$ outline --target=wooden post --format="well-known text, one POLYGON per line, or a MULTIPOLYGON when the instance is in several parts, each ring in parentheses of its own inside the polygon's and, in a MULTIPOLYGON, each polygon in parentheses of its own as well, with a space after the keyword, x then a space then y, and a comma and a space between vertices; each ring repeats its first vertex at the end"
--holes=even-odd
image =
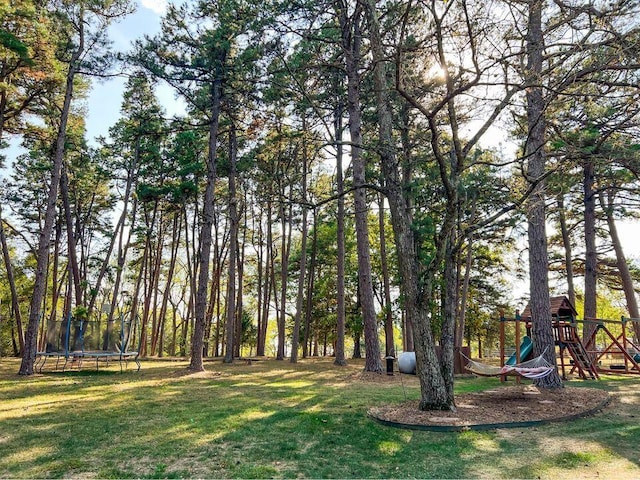
POLYGON ((627 323, 625 318, 624 315, 621 319, 622 333, 622 345, 624 350, 623 354, 625 370, 625 373, 629 373, 629 364, 627 352, 627 346, 626 327, 626 323, 627 323))
MULTIPOLYGON (((505 320, 504 313, 501 309, 500 314, 500 363, 503 367, 505 363, 505 320)), ((506 375, 501 375, 500 379, 502 383, 506 381, 506 375)))
POLYGON ((516 318, 515 325, 515 339, 516 345, 515 343, 516 364, 517 364, 521 363, 522 359, 521 358, 521 340, 520 321, 516 318))
MULTIPOLYGON (((521 330, 520 332, 521 326, 520 315, 518 310, 516 310, 515 325, 515 345, 516 365, 522 362, 520 349, 521 345, 521 330)), ((516 376, 516 383, 521 383, 521 379, 520 376, 516 376)))

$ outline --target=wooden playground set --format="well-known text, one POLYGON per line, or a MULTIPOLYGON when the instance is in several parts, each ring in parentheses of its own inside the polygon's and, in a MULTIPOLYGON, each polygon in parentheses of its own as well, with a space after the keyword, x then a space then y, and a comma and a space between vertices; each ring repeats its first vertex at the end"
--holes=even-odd
MULTIPOLYGON (((633 327, 640 324, 640 320, 623 317, 619 320, 595 319, 577 320, 577 312, 566 296, 551 297, 552 322, 557 356, 563 380, 576 373, 583 379, 598 379, 600 374, 640 374, 640 347, 633 327), (586 329, 591 332, 586 341, 582 340, 581 330, 586 329)), ((519 365, 533 355, 533 343, 531 339, 531 316, 528 304, 521 314, 517 310, 515 317, 500 316, 500 353, 502 365, 519 365), (515 351, 509 356, 506 347, 506 328, 507 324, 514 324, 515 334, 515 351)))

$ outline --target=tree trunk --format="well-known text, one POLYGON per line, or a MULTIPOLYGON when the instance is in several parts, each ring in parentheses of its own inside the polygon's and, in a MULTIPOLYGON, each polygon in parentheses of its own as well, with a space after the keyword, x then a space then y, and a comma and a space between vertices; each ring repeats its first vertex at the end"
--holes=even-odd
POLYGON ((415 351, 414 338, 414 334, 413 329, 407 317, 406 312, 406 305, 403 311, 403 327, 404 325, 403 334, 404 351, 411 352, 415 351))
MULTIPOLYGON (((49 265, 51 278, 51 309, 48 320, 48 324, 45 330, 45 338, 44 342, 41 340, 40 344, 44 343, 45 347, 45 351, 51 351, 55 348, 64 344, 55 340, 57 334, 62 340, 62 327, 58 330, 55 324, 57 317, 57 309, 59 300, 61 293, 62 284, 58 278, 59 273, 60 257, 59 253, 60 249, 60 240, 62 233, 62 226, 60 221, 56 221, 55 230, 54 249, 53 254, 52 265, 49 265)), ((63 334, 66 335, 66 327, 63 334)), ((63 320, 67 320, 65 316, 63 320)))
POLYGON ((259 356, 265 356, 266 339, 269 317, 271 297, 271 293, 273 288, 271 281, 273 277, 273 236, 271 219, 272 217, 272 209, 271 202, 267 202, 267 207, 266 222, 267 226, 265 251, 264 279, 263 292, 261 322, 258 334, 257 350, 256 354, 259 356))
POLYGON ((236 188, 236 157, 237 147, 235 126, 231 123, 229 137, 229 155, 230 167, 228 183, 229 183, 229 219, 230 223, 229 256, 227 285, 226 300, 226 341, 224 363, 232 363, 235 347, 235 334, 236 322, 240 322, 241 319, 236 318, 236 269, 238 237, 238 222, 236 188))
POLYGON ((353 175, 354 193, 355 220, 358 266, 358 278, 361 308, 363 318, 366 356, 365 371, 376 372, 382 372, 383 368, 381 360, 374 300, 371 267, 369 240, 368 217, 368 208, 366 194, 365 162, 362 153, 361 115, 359 90, 360 82, 359 68, 361 55, 360 50, 361 38, 360 25, 362 14, 359 3, 351 20, 351 43, 344 44, 346 68, 348 81, 347 104, 351 142, 351 155, 353 175))
MULTIPOLYGON (((543 50, 542 13, 544 2, 540 0, 532 0, 529 6, 528 28, 526 46, 528 60, 526 81, 528 85, 526 96, 527 104, 527 119, 528 131, 525 154, 528 159, 528 172, 529 180, 537 183, 527 202, 528 235, 529 245, 530 304, 532 319, 532 331, 534 346, 534 355, 538 356, 544 352, 545 359, 552 365, 556 365, 554 339, 551 320, 550 299, 548 281, 548 256, 546 231, 545 196, 543 176, 545 172, 546 157, 545 152, 545 104, 542 87, 543 50)), ((536 385, 545 388, 562 388, 562 380, 556 371, 547 377, 535 381, 536 385)))
POLYGON ((470 280, 470 275, 473 262, 473 234, 470 234, 468 238, 465 265, 465 272, 460 297, 458 319, 456 330, 456 335, 454 347, 461 348, 465 337, 466 319, 466 313, 470 280))
MULTIPOLYGON (((619 238, 615 221, 613 214, 613 195, 609 194, 607 200, 606 205, 602 193, 599 197, 601 206, 606 215, 610 236, 616 256, 617 265, 624 292, 628 310, 630 317, 636 319, 640 318, 640 313, 633 281, 625 255, 619 238)), ((636 339, 640 339, 640 322, 632 322, 636 339)))
MULTIPOLYGON (((585 250, 584 303, 584 320, 595 319, 597 316, 597 266, 596 233, 595 226, 596 222, 595 213, 596 196, 594 190, 594 166, 593 161, 589 158, 585 158, 583 165, 584 222, 585 250)), ((596 327, 596 323, 585 323, 583 327, 583 341, 588 340, 596 327)))
POLYGON ((355 359, 360 359, 362 358, 361 347, 361 336, 362 335, 358 334, 353 337, 354 346, 352 358, 355 359))
MULTIPOLYGON (((311 347, 310 343, 312 339, 311 330, 311 321, 313 305, 313 293, 315 281, 315 277, 317 253, 317 231, 318 227, 317 220, 317 209, 313 209, 313 226, 312 245, 309 272, 307 286, 307 290, 305 312, 304 341, 303 348, 303 358, 309 357, 309 352, 311 347)), ((344 346, 343 348, 343 356, 344 354, 344 346)))
MULTIPOLYGON (((143 309, 141 319, 140 335, 141 339, 140 346, 140 357, 146 357, 149 353, 147 350, 149 325, 153 293, 158 282, 159 275, 160 259, 154 259, 160 246, 156 245, 154 253, 151 235, 147 235, 145 239, 145 245, 143 255, 143 265, 140 272, 144 282, 144 290, 143 309)), ((150 219, 145 211, 145 226, 150 233, 155 229, 159 206, 159 202, 155 200, 150 219)), ((163 241, 163 234, 161 230, 158 233, 158 244, 163 241)), ((151 330, 155 330, 152 325, 151 330)), ((138 297, 136 291, 136 298, 138 297)))
POLYGON ((131 233, 136 225, 137 211, 137 197, 132 201, 131 223, 128 232, 126 242, 124 238, 125 231, 123 219, 123 226, 120 230, 118 236, 118 245, 117 262, 116 275, 113 288, 109 315, 107 319, 107 331, 103 343, 103 349, 107 349, 109 340, 110 330, 113 324, 113 320, 121 292, 120 291, 124 271, 124 267, 129 249, 131 244, 131 233))
POLYGON ((29 322, 26 331, 21 365, 19 371, 19 375, 32 375, 34 371, 34 366, 37 349, 37 336, 47 282, 46 273, 49 260, 49 245, 56 214, 56 206, 65 151, 66 131, 73 93, 75 76, 77 71, 77 64, 84 51, 84 37, 83 32, 84 24, 82 24, 79 44, 70 61, 66 79, 65 93, 57 135, 51 170, 51 175, 43 228, 40 232, 38 246, 36 255, 37 259, 34 282, 34 288, 30 306, 29 322))
MULTIPOLYGON (((403 101, 400 113, 401 123, 400 135, 402 150, 402 165, 401 169, 402 173, 402 182, 407 189, 411 188, 413 177, 413 166, 411 160, 412 152, 409 134, 409 125, 410 121, 409 114, 409 105, 407 101, 403 101)), ((406 307, 402 309, 402 322, 403 350, 407 352, 411 352, 415 351, 414 342, 414 335, 412 327, 406 316, 406 307)), ((410 196, 405 196, 406 208, 411 210, 412 206, 412 200, 410 196)))
POLYGON ((286 338, 285 334, 286 320, 286 308, 287 286, 288 270, 289 254, 292 236, 292 228, 291 207, 286 215, 284 186, 282 186, 280 193, 280 204, 279 208, 281 221, 281 264, 280 279, 281 283, 280 288, 280 309, 278 319, 278 342, 276 360, 284 360, 285 356, 285 346, 286 338))
MULTIPOLYGON (((223 258, 226 254, 226 249, 218 244, 222 243, 217 240, 219 237, 219 224, 218 215, 216 214, 213 227, 215 240, 213 243, 213 259, 214 263, 211 267, 212 274, 210 281, 210 295, 206 312, 206 319, 205 340, 203 349, 205 355, 209 355, 211 350, 210 348, 212 323, 215 315, 215 327, 213 344, 213 356, 217 357, 221 355, 221 343, 225 343, 221 340, 221 317, 220 313, 221 303, 221 284, 223 264, 223 258)), ((225 242, 223 233, 223 237, 222 244, 225 242)))
POLYGON ((271 270, 272 262, 271 247, 273 238, 271 228, 271 202, 267 206, 267 232, 265 249, 264 268, 264 278, 262 294, 262 313, 260 316, 262 320, 258 328, 258 344, 256 350, 256 355, 263 357, 265 353, 266 340, 267 336, 267 328, 269 324, 269 305, 271 301, 271 270))
MULTIPOLYGON (((336 144, 336 188, 338 197, 337 204, 337 235, 336 242, 337 252, 336 264, 337 268, 336 289, 336 314, 337 318, 336 327, 336 332, 335 355, 334 364, 341 366, 346 366, 345 349, 346 309, 345 304, 345 213, 344 190, 343 163, 343 150, 342 139, 343 127, 342 122, 343 108, 341 100, 335 108, 334 123, 334 128, 336 144)), ((345 34, 343 24, 343 39, 345 34)), ((343 82, 337 82, 339 86, 343 82)), ((338 86, 335 90, 339 91, 338 86)))
POLYGON ((563 194, 559 194, 557 202, 559 216, 559 220, 564 249, 565 251, 565 266, 569 300, 575 309, 576 301, 576 296, 574 284, 573 261, 572 248, 569 233, 567 226, 563 194))
MULTIPOLYGON (((302 170, 302 196, 301 200, 302 206, 302 229, 300 261, 295 315, 290 360, 291 363, 297 363, 299 346, 300 328, 304 307, 305 282, 307 265, 307 250, 308 224, 307 190, 308 160, 306 141, 303 140, 302 170)), ((306 121, 303 117, 303 131, 306 132, 306 121)))
MULTIPOLYGON (((191 357, 189 369, 193 371, 204 371, 203 354, 205 325, 206 321, 205 317, 212 236, 212 228, 214 217, 214 198, 216 177, 217 143, 222 89, 222 82, 221 78, 216 78, 211 87, 211 109, 210 114, 208 152, 206 165, 207 171, 200 240, 200 247, 198 263, 198 279, 194 312, 195 318, 194 331, 192 337, 191 357)), ((222 56, 221 63, 225 62, 222 56)))
MULTIPOLYGON (((100 290, 104 276, 105 276, 109 266, 111 256, 117 241, 119 246, 118 266, 117 275, 120 279, 125 258, 121 258, 123 233, 125 223, 127 218, 130 199, 137 175, 137 168, 140 152, 140 139, 138 136, 135 143, 133 160, 127 172, 127 178, 124 195, 122 201, 122 211, 120 216, 116 225, 100 269, 94 288, 96 294, 92 294, 88 309, 88 315, 91 315, 94 310, 97 294, 100 290)), ((107 322, 107 334, 105 339, 108 339, 110 322, 113 318, 113 314, 119 293, 118 289, 119 285, 119 280, 116 286, 112 292, 112 298, 111 305, 107 322)), ((138 204, 134 199, 134 208, 138 204)), ((107 349, 106 340, 103 349, 107 349)))
POLYGON ((441 333, 440 341, 441 353, 440 366, 443 378, 444 378, 448 396, 453 398, 454 394, 453 390, 454 372, 454 351, 455 337, 456 315, 458 303, 458 279, 457 275, 459 260, 458 250, 454 247, 454 243, 456 236, 456 229, 451 229, 450 233, 446 240, 446 247, 444 261, 444 291, 441 333))
MULTIPOLYGON (((467 238, 467 248, 465 264, 465 272, 458 305, 459 307, 454 346, 454 348, 461 348, 465 337, 465 332, 466 314, 469 291, 471 271, 473 264, 474 240, 474 235, 472 231, 467 238)), ((470 223, 475 223, 477 210, 477 202, 474 198, 471 210, 471 218, 470 223)))
POLYGON ((2 248, 4 262, 7 273, 7 280, 9 285, 11 297, 11 308, 13 316, 16 321, 16 331, 18 338, 19 349, 17 354, 21 354, 24 350, 24 335, 18 294, 15 281, 13 267, 11 260, 5 233, 4 228, 4 222, 1 217, 1 207, 0 210, 0 240, 2 248))
POLYGON ((67 169, 63 164, 61 171, 60 186, 60 196, 61 196, 67 233, 67 244, 70 267, 71 275, 73 282, 75 297, 75 303, 76 307, 83 305, 83 293, 77 257, 75 236, 69 196, 67 169))
POLYGON ((379 215, 380 245, 381 266, 383 279, 384 300, 384 304, 383 308, 385 316, 384 324, 385 334, 385 352, 386 356, 395 356, 394 334, 393 321, 390 286, 389 269, 388 267, 385 226, 384 204, 385 198, 381 193, 379 196, 379 215))
POLYGON ((371 49, 374 64, 373 75, 377 106, 380 142, 379 151, 396 244, 402 291, 404 296, 407 320, 412 328, 416 355, 417 373, 420 382, 421 398, 418 407, 422 410, 446 410, 455 409, 453 394, 447 388, 447 384, 440 368, 440 363, 437 356, 430 318, 429 305, 433 290, 433 273, 421 276, 416 241, 413 230, 413 220, 406 200, 395 156, 395 145, 392 132, 392 117, 388 97, 382 40, 375 5, 372 0, 366 0, 365 4, 369 26, 371 49))
POLYGON ((164 338, 167 310, 173 282, 173 278, 177 261, 178 251, 180 244, 180 237, 182 222, 182 218, 178 212, 174 212, 173 221, 171 255, 169 263, 169 268, 166 277, 159 317, 159 326, 157 335, 158 339, 158 354, 161 358, 164 354, 164 338))
POLYGON ((195 297, 197 288, 196 284, 197 270, 197 255, 198 250, 197 243, 197 235, 196 230, 199 223, 197 213, 200 209, 196 198, 193 207, 193 214, 194 218, 190 220, 186 205, 183 206, 184 223, 186 228, 184 229, 185 239, 185 251, 187 271, 187 280, 188 290, 183 291, 183 298, 185 302, 186 312, 182 316, 183 319, 182 324, 180 350, 180 356, 186 356, 186 339, 188 335, 188 327, 193 314, 195 297), (189 226, 191 226, 191 238, 190 235, 189 226))
MULTIPOLYGON (((400 135, 402 150, 402 158, 401 177, 404 188, 409 189, 413 181, 413 167, 411 159, 412 153, 411 144, 409 134, 409 125, 410 121, 409 114, 409 105, 407 101, 403 101, 400 113, 401 123, 400 135)), ((415 351, 414 342, 414 335, 412 327, 406 316, 406 307, 402 309, 402 322, 403 350, 407 352, 411 352, 415 351)), ((412 198, 409 196, 405 196, 406 209, 412 209, 412 198)))
MULTIPOLYGON (((224 342, 222 330, 224 326, 222 322, 222 315, 221 311, 222 301, 222 288, 221 284, 223 264, 223 253, 218 250, 222 250, 216 243, 214 246, 214 257, 216 260, 215 273, 215 277, 212 281, 212 285, 213 287, 211 293, 212 298, 210 302, 212 310, 215 302, 215 325, 214 356, 218 357, 223 355, 223 350, 224 342)), ((213 309, 212 311, 211 319, 213 317, 213 309)))
MULTIPOLYGON (((263 240, 263 225, 261 219, 261 215, 256 219, 255 212, 252 216, 252 231, 255 233, 252 239, 252 243, 256 249, 256 299, 257 324, 256 355, 260 357, 260 341, 263 318, 262 314, 263 306, 265 260, 265 248, 263 240), (255 236, 257 233, 257 240, 255 236)), ((264 346, 261 353, 264 354, 264 346)))
MULTIPOLYGON (((245 251, 247 226, 246 215, 243 224, 243 232, 242 241, 238 240, 237 269, 237 284, 236 295, 237 299, 236 304, 236 321, 237 325, 236 330, 236 336, 235 355, 240 358, 243 336, 243 323, 242 321, 244 313, 243 311, 244 307, 243 297, 244 293, 244 279, 245 251)), ((241 207, 238 216, 241 217, 243 208, 241 207)), ((246 195, 243 202, 246 206, 246 195)))
POLYGON ((177 309, 179 302, 176 305, 170 297, 170 301, 172 309, 171 317, 172 319, 172 331, 171 336, 172 334, 171 341, 169 347, 169 356, 173 357, 176 355, 177 339, 178 328, 177 315, 177 309))
POLYGON ((165 225, 164 218, 164 213, 160 211, 160 218, 158 222, 158 231, 156 243, 153 254, 149 258, 149 265, 151 276, 145 299, 145 310, 151 319, 150 338, 150 355, 155 357, 157 348, 158 314, 158 299, 160 279, 160 273, 162 262, 162 254, 164 249, 165 225))
MULTIPOLYGON (((139 270, 137 273, 133 291, 131 295, 131 309, 129 313, 131 327, 137 323, 138 314, 139 300, 142 282, 145 277, 145 271, 147 263, 148 250, 146 247, 143 251, 143 256, 139 263, 140 263, 139 270)), ((139 355, 143 358, 146 354, 146 346, 143 335, 143 324, 140 327, 140 334, 141 338, 139 355)), ((142 319, 140 323, 144 323, 142 319)))

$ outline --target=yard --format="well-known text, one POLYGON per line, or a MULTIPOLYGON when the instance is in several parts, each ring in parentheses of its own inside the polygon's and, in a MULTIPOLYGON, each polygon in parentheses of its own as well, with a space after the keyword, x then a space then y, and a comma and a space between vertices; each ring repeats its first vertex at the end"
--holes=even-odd
MULTIPOLYGON (((268 360, 226 365, 216 361, 206 363, 206 373, 187 373, 185 361, 151 360, 143 362, 140 373, 130 369, 122 374, 116 365, 97 372, 87 365, 81 372, 45 373, 26 378, 16 376, 19 360, 1 358, 0 371, 0 478, 179 478, 183 477, 234 478, 296 477, 313 478, 415 478, 640 478, 640 409, 640 377, 609 377, 599 382, 572 381, 569 385, 604 388, 614 397, 606 410, 590 418, 529 428, 448 433, 402 430, 380 425, 366 416, 369 408, 418 396, 418 384, 414 377, 396 375, 391 381, 375 382, 360 374, 363 364, 351 360, 349 367, 338 368, 326 359, 305 360, 296 365, 268 360)), ((459 393, 500 387, 496 379, 461 378, 456 384, 459 393)))

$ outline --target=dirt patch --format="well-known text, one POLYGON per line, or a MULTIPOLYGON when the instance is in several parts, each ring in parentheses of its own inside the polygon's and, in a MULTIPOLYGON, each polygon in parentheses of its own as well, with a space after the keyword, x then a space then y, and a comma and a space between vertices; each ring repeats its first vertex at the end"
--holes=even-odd
POLYGON ((419 411, 417 401, 409 401, 399 404, 382 406, 370 409, 369 414, 382 422, 401 426, 432 427, 451 427, 456 428, 495 425, 506 427, 510 424, 518 425, 537 422, 545 422, 582 416, 596 412, 607 404, 609 397, 608 393, 599 389, 567 387, 556 390, 541 390, 532 385, 503 387, 481 392, 462 394, 456 397, 457 411, 419 411))

